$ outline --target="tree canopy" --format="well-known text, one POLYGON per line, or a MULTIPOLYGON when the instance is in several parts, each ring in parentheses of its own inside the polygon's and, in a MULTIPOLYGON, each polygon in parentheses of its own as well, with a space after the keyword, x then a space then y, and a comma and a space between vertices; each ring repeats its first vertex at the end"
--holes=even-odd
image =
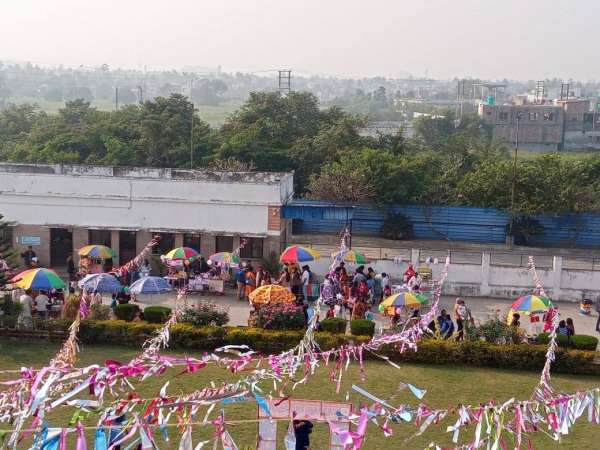
MULTIPOLYGON (((295 171, 296 195, 344 202, 409 203, 432 205, 470 205, 510 210, 513 163, 505 146, 492 140, 490 131, 477 116, 465 115, 459 121, 450 113, 418 117, 414 123, 415 138, 407 138, 403 130, 394 135, 363 136, 360 131, 366 124, 365 117, 344 112, 337 106, 323 108, 313 94, 306 92, 293 92, 285 96, 272 92, 256 92, 251 94, 247 102, 218 129, 211 129, 198 114, 189 99, 177 93, 141 103, 126 105, 113 112, 97 111, 86 98, 69 99, 56 114, 43 113, 34 105, 8 105, 0 111, 0 160, 35 163, 71 163, 109 165, 171 167, 216 167, 266 171, 295 171)), ((597 211, 600 188, 600 157, 577 158, 556 154, 542 154, 518 161, 514 213, 527 214, 597 211)), ((374 91, 369 97, 372 102, 389 105, 384 89, 374 91)))

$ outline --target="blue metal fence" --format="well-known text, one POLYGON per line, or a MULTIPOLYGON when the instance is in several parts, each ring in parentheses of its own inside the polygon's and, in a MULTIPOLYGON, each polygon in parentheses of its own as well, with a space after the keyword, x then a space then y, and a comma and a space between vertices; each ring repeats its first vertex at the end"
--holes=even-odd
MULTIPOLYGON (((506 226, 509 221, 509 214, 490 208, 449 206, 393 205, 391 209, 408 217, 412 224, 414 238, 420 239, 468 241, 484 243, 504 243, 506 238, 506 226)), ((385 211, 371 205, 337 205, 329 202, 309 200, 295 200, 283 208, 283 218, 293 219, 293 231, 297 234, 307 234, 318 233, 329 234, 338 233, 345 223, 352 221, 353 234, 375 236, 379 235, 384 219, 385 211)), ((531 241, 532 245, 600 246, 600 215, 586 214, 569 214, 555 217, 547 216, 536 217, 545 228, 545 233, 531 241)))

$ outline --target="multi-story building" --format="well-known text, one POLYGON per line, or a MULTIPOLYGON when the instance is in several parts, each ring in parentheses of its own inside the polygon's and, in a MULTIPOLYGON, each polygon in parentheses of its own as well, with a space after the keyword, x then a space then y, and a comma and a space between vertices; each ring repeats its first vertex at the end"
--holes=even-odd
POLYGON ((561 106, 545 105, 533 105, 529 104, 521 105, 501 105, 479 104, 479 115, 486 122, 492 126, 493 138, 514 146, 517 136, 517 122, 518 124, 518 138, 519 148, 535 150, 556 150, 560 148, 563 140, 564 112, 561 106))
POLYGON ((173 169, 23 164, 0 163, 0 212, 6 220, 13 222, 12 239, 16 249, 24 250, 28 245, 32 245, 42 266, 64 266, 68 255, 77 253, 78 249, 90 243, 109 245, 119 254, 116 263, 126 261, 139 252, 155 233, 163 237, 157 253, 184 245, 199 249, 204 256, 219 251, 231 251, 237 247, 242 239, 247 238, 247 244, 240 253, 243 258, 267 258, 271 252, 279 253, 281 242, 285 241, 287 224, 281 217, 281 208, 293 195, 293 173, 244 173, 173 169))

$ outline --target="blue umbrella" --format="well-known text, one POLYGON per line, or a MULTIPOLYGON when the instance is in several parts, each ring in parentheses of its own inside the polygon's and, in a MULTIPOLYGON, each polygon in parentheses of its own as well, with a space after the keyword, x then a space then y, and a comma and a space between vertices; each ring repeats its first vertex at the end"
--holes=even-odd
POLYGON ((130 287, 130 292, 137 295, 142 294, 159 294, 171 291, 172 289, 168 281, 161 277, 155 276, 148 276, 140 279, 133 283, 130 287))
POLYGON ((87 290, 97 291, 101 293, 117 293, 121 291, 123 287, 122 286, 116 277, 111 274, 105 273, 101 273, 97 274, 87 274, 79 283, 80 287, 87 290))

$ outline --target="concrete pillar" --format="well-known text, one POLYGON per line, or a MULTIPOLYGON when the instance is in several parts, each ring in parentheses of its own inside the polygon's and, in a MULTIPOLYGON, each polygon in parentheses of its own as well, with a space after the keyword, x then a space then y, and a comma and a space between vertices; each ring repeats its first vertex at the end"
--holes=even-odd
POLYGON ((207 258, 216 252, 216 236, 212 234, 202 233, 201 236, 201 254, 207 258))
POLYGON ((263 258, 270 259, 272 254, 274 254, 275 258, 278 258, 281 252, 281 236, 269 236, 263 240, 263 258))
POLYGON ((411 249, 411 262, 415 268, 415 271, 418 266, 419 266, 420 262, 420 249, 411 249))
POLYGON ((75 227, 72 232, 73 244, 73 251, 74 261, 77 266, 79 260, 78 251, 83 247, 89 244, 89 230, 86 228, 75 227))
POLYGON ((138 230, 136 236, 136 254, 139 254, 152 238, 153 234, 153 233, 150 232, 145 230, 138 230))
POLYGON ((232 246, 234 251, 240 246, 241 240, 241 236, 237 235, 234 235, 233 238, 233 244, 232 246))
POLYGON ((490 268, 491 254, 487 252, 482 253, 481 266, 481 272, 480 295, 483 296, 488 296, 491 291, 489 286, 490 272, 490 268))
POLYGON ((562 270, 562 256, 554 256, 553 261, 553 266, 552 283, 553 289, 552 296, 553 300, 560 300, 562 294, 561 290, 562 270))
POLYGON ((113 249, 117 256, 113 260, 113 265, 115 266, 119 266, 120 264, 120 256, 119 252, 120 246, 120 234, 118 230, 111 230, 111 248, 113 249))
POLYGON ((183 245, 183 233, 175 233, 174 239, 175 247, 175 248, 182 247, 183 245))

